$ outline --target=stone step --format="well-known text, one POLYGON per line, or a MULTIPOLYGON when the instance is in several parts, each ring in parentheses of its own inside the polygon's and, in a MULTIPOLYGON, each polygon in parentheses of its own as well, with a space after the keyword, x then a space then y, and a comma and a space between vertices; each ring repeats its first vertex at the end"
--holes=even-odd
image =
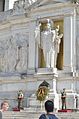
POLYGON ((7 111, 8 112, 3 112, 2 116, 3 114, 3 119, 37 119, 39 115, 40 114, 38 114, 35 112, 25 112, 27 111, 19 112, 7 111))
MULTIPOLYGON (((19 112, 7 111, 9 112, 4 112, 2 113, 3 117, 3 119, 38 119, 39 117, 43 112, 27 112, 25 111, 19 112)), ((55 113, 58 117, 60 119, 79 119, 79 112, 75 112, 69 113, 71 112, 66 113, 62 112, 64 113, 55 113)))

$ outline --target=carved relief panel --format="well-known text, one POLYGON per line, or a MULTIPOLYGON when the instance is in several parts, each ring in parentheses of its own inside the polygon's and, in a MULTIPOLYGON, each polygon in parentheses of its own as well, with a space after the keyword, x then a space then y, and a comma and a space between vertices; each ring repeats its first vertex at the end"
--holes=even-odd
POLYGON ((22 72, 27 70, 27 61, 28 57, 27 59, 28 47, 28 43, 29 35, 26 33, 15 33, 17 34, 13 34, 13 35, 6 38, 7 39, 3 39, 1 40, 0 38, 0 71, 3 72, 13 72, 17 71, 18 72, 22 72))

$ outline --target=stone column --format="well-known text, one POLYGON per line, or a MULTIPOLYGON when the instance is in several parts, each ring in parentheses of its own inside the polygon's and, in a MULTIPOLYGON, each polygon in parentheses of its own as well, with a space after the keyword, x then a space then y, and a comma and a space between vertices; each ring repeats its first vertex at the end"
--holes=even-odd
MULTIPOLYGON (((36 57, 35 50, 35 37, 34 39, 35 33, 34 29, 35 27, 35 22, 34 21, 30 21, 29 24, 29 54, 28 67, 30 70, 31 71, 34 71, 35 69, 35 55, 36 57), (30 24, 30 22, 31 22, 31 23, 30 24)), ((32 73, 33 72, 31 72, 31 73, 32 73)))
POLYGON ((53 92, 56 93, 56 78, 54 76, 53 83, 53 92))
POLYGON ((57 68, 54 68, 53 71, 53 91, 55 95, 57 91, 57 81, 56 83, 58 75, 57 72, 57 68))
POLYGON ((18 1, 16 0, 5 0, 5 11, 6 11, 13 8, 13 5, 15 1, 18 1))
POLYGON ((76 59, 76 50, 75 46, 76 40, 76 15, 75 10, 73 11, 74 15, 73 16, 65 17, 64 20, 64 70, 71 71, 76 70, 74 69, 76 64, 75 65, 76 61, 75 63, 76 59))
POLYGON ((9 10, 9 0, 5 0, 5 6, 4 10, 6 11, 9 10))

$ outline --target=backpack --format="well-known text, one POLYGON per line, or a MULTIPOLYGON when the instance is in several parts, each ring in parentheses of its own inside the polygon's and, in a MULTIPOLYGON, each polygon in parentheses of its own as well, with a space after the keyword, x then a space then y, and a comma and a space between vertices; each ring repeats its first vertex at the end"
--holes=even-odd
POLYGON ((45 114, 46 119, 49 119, 48 115, 45 114))
MULTIPOLYGON (((49 119, 48 115, 46 114, 45 113, 45 118, 48 119, 49 119)), ((59 119, 54 115, 53 119, 54 118, 55 119, 59 119)))

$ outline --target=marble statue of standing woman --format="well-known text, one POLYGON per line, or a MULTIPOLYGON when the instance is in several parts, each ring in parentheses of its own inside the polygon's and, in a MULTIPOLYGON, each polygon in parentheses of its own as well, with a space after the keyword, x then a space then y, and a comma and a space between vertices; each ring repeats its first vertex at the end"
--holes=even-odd
POLYGON ((56 66, 57 56, 59 52, 59 48, 62 36, 63 36, 63 34, 59 34, 59 26, 56 27, 58 28, 52 29, 53 22, 49 19, 47 19, 47 29, 41 33, 41 45, 43 49, 44 57, 46 63, 46 67, 51 68, 56 68, 56 66))
POLYGON ((59 34, 59 26, 56 27, 58 28, 52 29, 53 23, 53 21, 49 19, 47 19, 47 25, 45 30, 41 32, 40 29, 40 25, 42 24, 39 23, 37 28, 36 26, 35 35, 35 39, 38 45, 40 45, 41 49, 43 49, 44 58, 46 65, 47 68, 56 68, 56 65, 57 55, 59 51, 59 47, 60 45, 61 39, 63 36, 63 34, 59 34), (41 33, 41 37, 40 35, 41 33))
POLYGON ((53 42, 54 42, 54 38, 55 30, 51 30, 51 26, 53 23, 54 22, 51 23, 50 19, 47 19, 47 24, 46 29, 42 32, 41 33, 41 47, 43 50, 44 58, 46 65, 47 68, 54 67, 54 54, 55 54, 53 42))

